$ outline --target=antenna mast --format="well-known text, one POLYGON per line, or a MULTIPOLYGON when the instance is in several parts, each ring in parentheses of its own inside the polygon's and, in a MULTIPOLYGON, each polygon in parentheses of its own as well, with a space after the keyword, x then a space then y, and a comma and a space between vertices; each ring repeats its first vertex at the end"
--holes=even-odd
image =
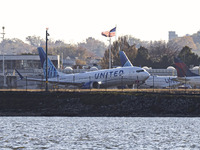
POLYGON ((4 40, 5 33, 4 29, 5 31, 5 27, 3 25, 2 30, 4 31, 0 34, 2 34, 2 39, 4 40))

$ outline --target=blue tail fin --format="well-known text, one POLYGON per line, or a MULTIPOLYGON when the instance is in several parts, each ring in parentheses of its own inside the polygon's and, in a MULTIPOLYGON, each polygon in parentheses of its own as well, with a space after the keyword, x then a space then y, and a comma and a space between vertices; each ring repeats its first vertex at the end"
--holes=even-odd
MULTIPOLYGON (((53 78, 58 76, 58 71, 57 70, 49 58, 48 59, 48 75, 47 73, 48 78, 53 78)), ((40 59, 44 74, 45 77, 46 75, 46 54, 43 49, 42 47, 38 47, 38 51, 39 53, 40 59)))
POLYGON ((186 77, 195 76, 199 76, 199 75, 194 73, 190 71, 186 64, 182 62, 179 58, 174 58, 174 63, 175 63, 174 67, 176 68, 177 72, 177 76, 180 77, 186 77))
POLYGON ((134 66, 132 64, 124 52, 125 51, 119 51, 120 59, 122 67, 129 66, 134 66))

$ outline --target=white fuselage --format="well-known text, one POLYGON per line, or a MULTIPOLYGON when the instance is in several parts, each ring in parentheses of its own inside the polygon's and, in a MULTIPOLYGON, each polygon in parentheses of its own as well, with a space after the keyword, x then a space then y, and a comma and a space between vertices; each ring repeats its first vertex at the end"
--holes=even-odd
POLYGON ((65 84, 82 84, 90 82, 98 82, 98 84, 102 87, 117 86, 119 85, 134 84, 136 80, 140 81, 144 81, 149 77, 149 73, 143 69, 139 67, 124 67, 120 68, 117 68, 100 70, 89 72, 73 74, 58 74, 60 75, 56 78, 49 78, 48 81, 51 82, 55 82, 65 84))
POLYGON ((172 80, 176 78, 176 76, 150 76, 145 82, 145 83, 141 85, 141 87, 148 88, 153 88, 151 87, 158 88, 164 88, 176 86, 180 85, 180 82, 172 80))
POLYGON ((200 86, 200 76, 192 76, 190 77, 178 77, 178 80, 184 84, 188 84, 194 87, 195 86, 200 86))

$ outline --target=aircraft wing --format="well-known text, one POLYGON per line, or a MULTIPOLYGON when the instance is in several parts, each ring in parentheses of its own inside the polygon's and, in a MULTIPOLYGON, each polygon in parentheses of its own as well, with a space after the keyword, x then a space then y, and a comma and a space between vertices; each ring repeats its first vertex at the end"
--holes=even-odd
MULTIPOLYGON (((51 83, 55 83, 65 85, 69 85, 80 86, 80 87, 84 85, 84 83, 80 83, 74 82, 76 83, 63 81, 55 80, 48 79, 48 82, 51 83)), ((20 78, 20 80, 34 81, 39 82, 46 82, 46 78, 41 79, 40 77, 40 79, 36 78, 31 78, 22 76, 22 74, 21 74, 15 69, 20 78)))
MULTIPOLYGON (((81 88, 85 83, 76 83, 78 82, 72 83, 74 82, 59 81, 53 80, 53 81, 50 79, 48 79, 48 83, 54 84, 65 85, 69 85, 67 86, 71 85, 76 86, 81 88)), ((46 82, 46 79, 42 79, 30 78, 24 78, 23 80, 33 81, 40 82, 46 82)))
POLYGON ((190 81, 190 79, 183 77, 176 77, 178 78, 174 78, 170 80, 181 82, 183 83, 184 82, 190 81))

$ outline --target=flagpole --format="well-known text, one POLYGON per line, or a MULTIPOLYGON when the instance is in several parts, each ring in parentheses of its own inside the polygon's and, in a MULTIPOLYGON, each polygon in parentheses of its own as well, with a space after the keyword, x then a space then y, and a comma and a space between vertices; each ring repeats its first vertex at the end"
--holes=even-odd
MULTIPOLYGON (((116 29, 115 36, 115 41, 117 41, 117 31, 116 29)), ((117 23, 115 27, 117 28, 117 23)))
POLYGON ((112 66, 110 65, 112 65, 111 60, 112 59, 111 54, 112 54, 111 51, 111 37, 115 36, 116 28, 117 27, 114 28, 109 31, 102 32, 101 34, 106 37, 109 37, 109 43, 110 41, 109 45, 110 43, 109 48, 109 57, 108 55, 109 59, 109 61, 108 59, 109 63, 109 68, 110 70, 112 66))
POLYGON ((48 90, 48 42, 47 44, 48 41, 49 32, 48 34, 48 28, 46 28, 46 93, 48 90))
POLYGON ((111 69, 111 37, 109 37, 110 39, 109 40, 110 44, 109 53, 109 69, 111 69))

